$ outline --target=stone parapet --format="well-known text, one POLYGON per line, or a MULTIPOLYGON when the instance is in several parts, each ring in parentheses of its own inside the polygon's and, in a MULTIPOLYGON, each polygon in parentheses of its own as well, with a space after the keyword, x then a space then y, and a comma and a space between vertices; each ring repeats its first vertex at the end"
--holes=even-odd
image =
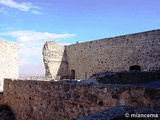
POLYGON ((111 108, 116 106, 123 105, 134 107, 143 107, 158 110, 160 110, 159 104, 160 98, 160 90, 158 86, 153 88, 142 86, 125 85, 95 84, 84 84, 80 82, 76 81, 56 82, 52 81, 22 80, 17 80, 5 79, 4 90, 4 96, 5 102, 12 110, 15 115, 17 120, 21 119, 22 120, 41 120, 46 119, 48 120, 53 119, 57 120, 60 119, 67 120, 89 115, 97 112, 111 108))

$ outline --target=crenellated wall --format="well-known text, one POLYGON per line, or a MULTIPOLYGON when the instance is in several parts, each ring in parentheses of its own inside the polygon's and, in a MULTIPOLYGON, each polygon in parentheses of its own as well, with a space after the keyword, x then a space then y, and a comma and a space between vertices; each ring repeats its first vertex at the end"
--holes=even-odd
MULTIPOLYGON (((142 71, 156 70, 160 70, 160 30, 153 30, 151 31, 143 32, 115 37, 102 39, 98 40, 81 43, 65 46, 65 55, 61 59, 65 58, 65 64, 62 65, 62 67, 59 67, 59 76, 71 76, 74 74, 76 79, 87 79, 94 74, 99 73, 106 71, 114 72, 121 71, 129 70, 131 66, 138 65, 142 71), (68 72, 63 72, 66 71, 68 72)), ((53 70, 48 67, 46 71, 48 70, 53 72, 53 70)), ((56 56, 48 56, 48 58, 51 58, 56 56)), ((54 64, 52 64, 53 69, 54 68, 54 64)), ((48 43, 49 44, 52 46, 52 44, 48 43)))
POLYGON ((39 81, 29 80, 19 80, 5 79, 4 88, 4 93, 0 95, 0 99, 3 95, 4 102, 0 104, 5 104, 9 106, 12 110, 15 115, 17 120, 53 120, 51 119, 58 120, 69 120, 74 119, 81 116, 86 116, 96 112, 104 110, 120 105, 124 105, 138 107, 145 107, 157 110, 160 110, 158 106, 160 100, 159 96, 160 96, 160 88, 151 88, 139 86, 125 85, 106 85, 102 84, 94 85, 96 84, 88 85, 90 84, 79 83, 78 81, 68 82, 39 81))
POLYGON ((19 74, 19 48, 18 44, 16 44, 12 42, 0 40, 0 67, 1 65, 0 72, 0 90, 3 90, 3 79, 6 78, 18 78, 19 74))

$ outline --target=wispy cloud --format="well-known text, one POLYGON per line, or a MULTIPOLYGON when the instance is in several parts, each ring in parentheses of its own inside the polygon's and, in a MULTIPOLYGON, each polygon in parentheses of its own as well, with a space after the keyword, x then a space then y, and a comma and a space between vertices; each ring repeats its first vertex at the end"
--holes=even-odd
POLYGON ((3 37, 12 37, 20 46, 19 52, 20 56, 20 74, 30 74, 31 72, 26 72, 28 71, 37 69, 37 70, 37 71, 33 72, 38 74, 38 72, 40 73, 44 72, 44 66, 43 62, 42 49, 45 42, 45 41, 49 41, 54 40, 60 44, 62 45, 66 45, 70 43, 61 43, 60 40, 63 39, 70 38, 75 36, 75 34, 63 33, 65 34, 58 34, 46 32, 40 32, 28 30, 23 30, 21 31, 15 31, 0 33, 0 36, 3 40, 3 37), (41 70, 38 70, 38 69, 39 68, 41 68, 41 70))
POLYGON ((0 33, 0 37, 7 36, 11 37, 16 40, 17 44, 18 42, 20 46, 20 49, 21 65, 25 65, 23 64, 36 61, 42 59, 42 49, 43 45, 45 42, 46 41, 56 40, 58 42, 63 45, 65 44, 65 45, 68 43, 60 43, 59 40, 61 39, 70 38, 75 36, 75 34, 63 33, 65 34, 58 34, 46 32, 41 32, 26 30, 22 30, 24 31, 15 31, 0 33))
POLYGON ((35 10, 32 10, 32 13, 39 15, 42 13, 35 10))
POLYGON ((0 9, 0 13, 7 14, 9 13, 4 9, 6 8, 2 7, 0 9))
MULTIPOLYGON (((19 3, 12 0, 0 0, 0 4, 4 5, 4 6, 17 9, 21 11, 26 11, 24 12, 31 10, 32 9, 39 9, 39 7, 38 6, 34 6, 33 4, 29 2, 25 2, 19 3)), ((39 13, 40 13, 40 12, 33 10, 32 11, 32 13, 36 14, 39 13)), ((2 12, 4 12, 3 10, 2 12)))
POLYGON ((34 42, 32 41, 47 40, 52 40, 57 39, 55 40, 60 39, 61 39, 73 37, 76 35, 74 34, 65 33, 63 34, 58 34, 46 32, 40 32, 28 30, 24 30, 20 31, 15 31, 0 33, 0 36, 9 36, 15 38, 17 38, 15 39, 19 42, 26 42, 30 41, 34 42))
POLYGON ((58 44, 63 46, 72 44, 73 43, 65 42, 58 42, 58 44))

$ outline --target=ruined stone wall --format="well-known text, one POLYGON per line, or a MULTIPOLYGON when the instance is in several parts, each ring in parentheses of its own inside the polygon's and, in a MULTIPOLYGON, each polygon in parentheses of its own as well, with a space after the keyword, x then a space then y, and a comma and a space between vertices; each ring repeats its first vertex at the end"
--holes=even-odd
MULTIPOLYGON (((64 62, 65 61, 63 57, 64 55, 64 47, 60 45, 59 45, 54 41, 50 41, 52 42, 47 42, 44 44, 42 53, 43 55, 43 59, 45 67, 46 73, 45 71, 45 76, 48 77, 54 77, 63 72, 64 72, 62 68, 60 71, 59 67, 60 69, 60 66, 62 66, 64 62), (59 70, 60 72, 60 73, 58 72, 59 70)), ((67 67, 63 67, 66 69, 67 69, 67 67)), ((65 70, 66 72, 68 71, 66 70, 65 70)))
POLYGON ((5 101, 4 97, 3 92, 0 92, 0 105, 5 105, 5 101))
POLYGON ((139 65, 143 71, 160 69, 160 30, 154 30, 152 31, 144 32, 140 33, 132 34, 116 37, 108 38, 82 43, 75 44, 67 46, 66 45, 66 49, 68 64, 68 75, 71 75, 71 70, 75 70, 75 78, 78 79, 84 79, 88 78, 93 74, 102 72, 107 71, 114 71, 112 72, 120 71, 129 70, 130 66, 137 65, 139 65))
POLYGON ((18 78, 19 74, 19 51, 18 53, 19 49, 19 46, 16 44, 11 42, 5 41, 0 40, 0 67, 1 65, 0 72, 0 90, 4 89, 3 88, 3 79, 6 78, 18 78))
POLYGON ((53 120, 51 119, 58 120, 71 120, 81 116, 86 116, 93 113, 114 107, 114 106, 123 105, 138 107, 145 107, 153 109, 160 109, 158 106, 160 98, 160 92, 159 88, 147 88, 138 86, 124 85, 98 85, 80 84, 77 82, 57 82, 49 81, 17 80, 5 79, 4 90, 4 96, 5 102, 12 110, 15 115, 17 120, 53 120))

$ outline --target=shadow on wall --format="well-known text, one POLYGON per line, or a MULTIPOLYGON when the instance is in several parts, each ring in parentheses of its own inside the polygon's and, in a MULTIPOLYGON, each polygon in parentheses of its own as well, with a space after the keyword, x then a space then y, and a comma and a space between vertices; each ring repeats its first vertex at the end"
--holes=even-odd
POLYGON ((0 120, 15 120, 15 116, 13 112, 12 111, 9 106, 5 105, 0 105, 0 120))
POLYGON ((63 55, 59 69, 57 73, 57 76, 60 76, 61 81, 63 79, 75 79, 76 73, 76 71, 72 69, 71 71, 68 71, 69 61, 68 63, 66 50, 65 48, 64 51, 63 55))
POLYGON ((68 71, 68 64, 69 64, 67 60, 67 54, 65 48, 64 50, 61 62, 59 69, 57 73, 57 76, 60 76, 61 81, 63 79, 70 79, 71 77, 67 74, 69 74, 68 71))

